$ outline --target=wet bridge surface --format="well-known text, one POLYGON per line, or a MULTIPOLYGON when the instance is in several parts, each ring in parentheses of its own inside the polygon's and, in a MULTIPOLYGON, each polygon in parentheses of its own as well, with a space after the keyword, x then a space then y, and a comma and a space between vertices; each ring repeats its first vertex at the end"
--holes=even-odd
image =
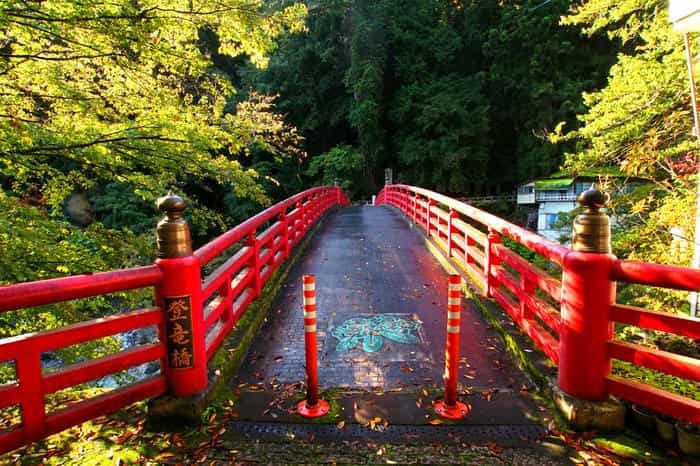
MULTIPOLYGON (((393 413, 392 423, 427 423, 436 416, 430 414, 430 399, 440 397, 444 367, 446 326, 447 274, 424 244, 424 240, 398 212, 388 207, 357 206, 334 212, 328 216, 288 276, 248 354, 234 386, 234 390, 241 391, 241 420, 271 420, 279 418, 270 407, 283 408, 276 391, 305 380, 304 343, 301 279, 303 274, 315 274, 318 332, 319 383, 322 390, 333 387, 344 387, 348 390, 358 389, 365 393, 382 392, 383 414, 393 413)), ((473 406, 472 414, 464 422, 475 424, 531 424, 530 415, 539 409, 521 389, 530 386, 526 377, 509 359, 495 334, 469 300, 463 297, 459 375, 461 398, 473 406)), ((347 404, 347 411, 357 411, 359 402, 376 403, 356 394, 347 404)))
MULTIPOLYGON (((365 389, 441 385, 443 374, 446 328, 447 275, 417 235, 396 211, 387 207, 362 206, 335 212, 326 220, 291 273, 272 307, 266 324, 254 343, 241 375, 244 382, 256 383, 274 378, 283 383, 304 380, 304 329, 301 296, 301 275, 315 274, 319 352, 319 381, 321 388, 342 386, 365 389), (392 339, 394 332, 400 341, 392 339)), ((480 389, 495 388, 502 390, 517 388, 525 381, 521 373, 505 358, 497 338, 468 300, 464 299, 461 330, 460 367, 465 385, 480 389)))

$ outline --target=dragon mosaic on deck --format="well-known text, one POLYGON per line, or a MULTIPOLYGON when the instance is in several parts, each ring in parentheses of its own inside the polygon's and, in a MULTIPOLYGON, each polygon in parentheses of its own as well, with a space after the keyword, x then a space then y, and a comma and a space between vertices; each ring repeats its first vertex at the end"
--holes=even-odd
POLYGON ((347 351, 358 347, 367 352, 376 352, 382 348, 385 338, 395 342, 407 344, 418 343, 420 338, 414 333, 418 331, 421 325, 420 320, 406 319, 393 315, 381 314, 370 317, 356 317, 347 320, 331 331, 332 335, 339 340, 335 351, 347 351))

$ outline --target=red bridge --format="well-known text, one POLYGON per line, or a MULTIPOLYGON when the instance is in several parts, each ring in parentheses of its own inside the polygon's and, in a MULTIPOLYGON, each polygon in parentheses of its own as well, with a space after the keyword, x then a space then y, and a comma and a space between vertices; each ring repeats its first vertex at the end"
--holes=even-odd
MULTIPOLYGON (((607 217, 598 210, 605 203, 600 193, 589 191, 582 201, 587 209, 574 225, 574 249, 569 249, 469 205, 428 190, 404 185, 389 185, 377 196, 377 207, 364 207, 362 217, 345 216, 335 207, 349 204, 339 187, 314 188, 287 199, 254 216, 196 251, 192 251, 188 227, 181 215, 185 203, 174 195, 162 199, 159 207, 167 214, 158 226, 159 258, 149 266, 18 284, 0 288, 0 311, 4 312, 135 289, 153 288, 154 307, 127 311, 57 329, 0 339, 0 362, 14 366, 15 381, 0 387, 0 409, 17 408, 16 421, 0 433, 0 452, 6 452, 92 418, 118 410, 137 401, 167 394, 184 398, 206 391, 211 383, 211 361, 248 307, 264 293, 264 287, 320 219, 329 217, 327 240, 338 254, 320 255, 312 271, 319 277, 319 322, 332 316, 321 308, 323 293, 347 305, 374 306, 383 298, 421 300, 416 289, 444 283, 405 283, 405 289, 414 292, 412 299, 390 294, 400 287, 359 281, 354 287, 342 286, 343 274, 333 276, 337 286, 321 286, 323 273, 378 268, 372 261, 396 255, 404 243, 393 237, 372 237, 374 250, 349 256, 340 253, 357 247, 373 234, 374 222, 394 221, 400 213, 421 230, 427 246, 443 257, 443 264, 468 281, 464 291, 474 299, 494 300, 556 369, 555 391, 571 422, 581 422, 582 412, 612 396, 691 423, 700 424, 700 402, 666 390, 611 374, 612 360, 623 361, 691 381, 700 382, 700 360, 615 339, 613 329, 619 323, 700 340, 700 320, 615 303, 617 282, 690 291, 700 291, 700 270, 622 260, 610 254, 607 217), (157 339, 107 356, 47 371, 42 364, 42 354, 145 327, 157 330, 157 339), (66 407, 46 402, 52 394, 154 361, 160 366, 156 374, 66 407), (372 303, 362 298, 371 293, 377 294, 372 303), (323 263, 334 262, 332 270, 323 263)), ((479 335, 463 334, 460 341, 460 299, 450 295, 448 314, 432 312, 417 316, 415 322, 432 319, 447 330, 448 349, 443 406, 456 408, 457 361, 449 359, 479 335)), ((338 347, 360 345, 371 352, 383 347, 379 334, 342 333, 363 328, 359 319, 332 324, 338 347)), ((418 341, 417 324, 402 322, 397 314, 385 322, 385 337, 402 343, 418 341)), ((308 369, 309 406, 317 406, 316 360, 307 356, 306 363, 289 357, 291 366, 280 365, 287 374, 308 369)), ((446 281, 434 271, 413 272, 411 267, 432 268, 416 252, 414 264, 403 256, 390 267, 405 268, 414 280, 446 281)), ((316 329, 316 296, 304 285, 306 342, 314 346, 316 329)), ((382 370, 364 372, 367 386, 387 385, 389 362, 382 380, 382 370)), ((426 357, 426 373, 415 373, 427 380, 435 362, 426 357)), ((415 369, 402 365, 396 376, 410 377, 415 369)), ((326 366, 337 366, 338 374, 347 373, 340 360, 326 366)), ((421 306, 437 305, 433 296, 421 306)), ((333 367, 320 367, 321 376, 333 367)))

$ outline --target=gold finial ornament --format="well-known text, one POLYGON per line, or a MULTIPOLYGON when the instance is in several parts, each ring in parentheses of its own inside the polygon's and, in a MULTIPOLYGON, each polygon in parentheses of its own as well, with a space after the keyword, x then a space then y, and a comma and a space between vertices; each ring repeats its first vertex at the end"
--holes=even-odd
POLYGON ((611 253, 611 230, 609 217, 604 213, 599 210, 606 205, 609 200, 609 195, 598 190, 594 183, 589 189, 583 192, 578 196, 577 201, 584 209, 583 213, 574 218, 572 246, 574 251, 582 252, 605 253, 611 253))
POLYGON ((156 230, 157 242, 157 257, 162 258, 174 258, 187 256, 192 254, 192 244, 190 230, 186 220, 181 216, 186 207, 185 200, 169 191, 168 195, 158 198, 156 203, 158 207, 166 216, 158 222, 156 230))

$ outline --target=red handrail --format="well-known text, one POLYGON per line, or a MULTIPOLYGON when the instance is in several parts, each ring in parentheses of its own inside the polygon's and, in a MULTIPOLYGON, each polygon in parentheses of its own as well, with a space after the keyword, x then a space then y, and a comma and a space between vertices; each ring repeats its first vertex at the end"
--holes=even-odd
POLYGON ((347 205, 349 202, 340 188, 332 186, 312 188, 278 203, 249 219, 195 251, 194 255, 204 266, 246 238, 246 242, 210 274, 204 278, 202 301, 205 323, 207 360, 212 357, 225 337, 251 302, 258 296, 262 287, 286 258, 291 250, 325 211, 337 204, 347 205), (268 223, 272 223, 261 231, 257 231, 268 223))
MULTIPOLYGON (((16 381, 0 386, 0 408, 21 406, 21 424, 0 432, 0 454, 97 416, 111 412, 138 401, 168 392, 182 394, 187 388, 171 386, 177 377, 171 378, 167 363, 166 314, 162 308, 157 307, 126 312, 78 323, 54 330, 42 331, 0 339, 0 362, 15 362, 16 381), (68 366, 46 373, 42 369, 41 354, 132 330, 155 326, 159 335, 156 341, 130 348, 110 355, 68 366), (57 391, 117 373, 151 361, 159 361, 161 373, 58 410, 46 406, 45 397, 57 391)), ((177 295, 179 286, 196 275, 192 297, 197 299, 201 315, 192 315, 193 320, 199 319, 204 335, 195 336, 205 344, 206 360, 200 369, 206 375, 206 361, 211 357, 233 325, 275 270, 323 213, 334 205, 348 205, 348 199, 339 187, 318 187, 302 192, 271 207, 240 224, 185 258, 159 259, 155 264, 142 267, 24 283, 0 287, 0 313, 121 291, 150 287, 177 295), (201 269, 244 238, 249 242, 228 258, 203 280, 199 279, 201 269), (187 274, 186 269, 196 268, 196 274, 187 274), (262 231, 257 231, 269 222, 273 224, 262 231), (183 275, 178 276, 178 265, 182 266, 183 275)))
POLYGON ((581 398, 596 400, 611 394, 685 420, 700 424, 700 402, 656 387, 610 375, 612 359, 621 360, 696 382, 700 380, 700 360, 614 340, 612 329, 614 321, 696 339, 700 338, 700 319, 647 310, 614 303, 615 281, 690 291, 700 291, 700 269, 620 260, 610 255, 575 252, 467 204, 429 190, 400 184, 386 186, 377 197, 377 204, 386 203, 398 208, 438 243, 457 264, 464 269, 486 296, 494 298, 547 356, 559 365, 559 384, 563 390, 581 398), (526 259, 502 245, 500 235, 505 236, 561 267, 563 280, 550 276, 526 259), (566 319, 559 312, 567 308, 566 319))
POLYGON ((115 292, 152 286, 161 278, 161 270, 155 265, 128 269, 42 280, 0 287, 0 311, 5 311, 36 306, 111 293, 115 292))

